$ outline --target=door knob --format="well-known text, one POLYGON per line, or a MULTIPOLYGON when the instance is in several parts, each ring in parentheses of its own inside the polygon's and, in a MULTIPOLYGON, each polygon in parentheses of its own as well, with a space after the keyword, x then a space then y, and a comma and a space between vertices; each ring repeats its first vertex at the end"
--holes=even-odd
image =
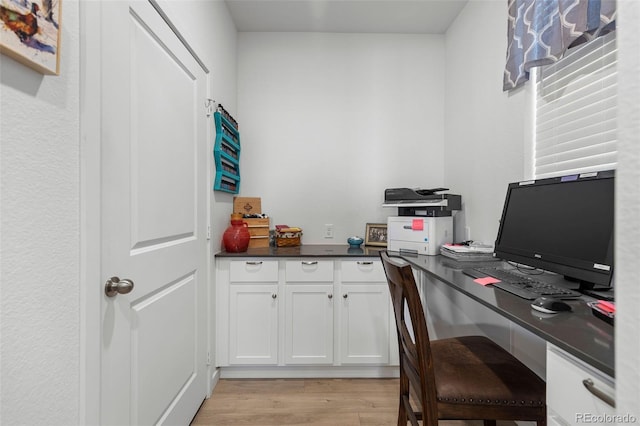
POLYGON ((105 294, 109 297, 113 297, 119 294, 126 294, 132 291, 134 287, 134 281, 127 279, 121 279, 118 277, 112 277, 106 281, 105 286, 105 294))

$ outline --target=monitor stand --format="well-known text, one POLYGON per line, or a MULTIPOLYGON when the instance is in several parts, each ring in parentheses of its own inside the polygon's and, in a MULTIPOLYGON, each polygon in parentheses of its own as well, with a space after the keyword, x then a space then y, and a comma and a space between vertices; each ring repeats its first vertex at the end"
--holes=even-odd
POLYGON ((578 291, 584 294, 595 298, 601 300, 614 301, 614 291, 613 287, 602 287, 596 288, 594 284, 589 282, 580 281, 580 286, 578 291))

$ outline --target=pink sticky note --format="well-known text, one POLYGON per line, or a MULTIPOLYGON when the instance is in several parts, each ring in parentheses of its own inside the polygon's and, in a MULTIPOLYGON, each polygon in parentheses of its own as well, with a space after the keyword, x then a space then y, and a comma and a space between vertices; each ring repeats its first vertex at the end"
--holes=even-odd
POLYGON ((487 276, 488 277, 478 278, 473 281, 484 286, 497 283, 501 281, 500 280, 493 277, 487 276))
POLYGON ((424 223, 423 219, 413 219, 412 222, 412 230, 423 230, 424 228, 424 223))
POLYGON ((616 311, 615 304, 607 301, 602 300, 598 300, 598 306, 602 309, 607 312, 613 313, 616 311))

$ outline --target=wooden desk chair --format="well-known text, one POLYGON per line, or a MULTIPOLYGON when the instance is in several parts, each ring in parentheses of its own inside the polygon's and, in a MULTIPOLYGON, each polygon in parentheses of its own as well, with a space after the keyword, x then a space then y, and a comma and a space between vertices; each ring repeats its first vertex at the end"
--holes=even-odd
POLYGON ((381 250, 380 254, 387 278, 392 300, 398 337, 400 360, 400 389, 398 425, 406 426, 408 420, 415 426, 421 419, 423 425, 436 426, 439 420, 484 420, 485 426, 494 425, 496 420, 521 420, 536 421, 538 426, 546 425, 546 402, 545 382, 518 360, 491 340, 482 336, 466 336, 430 341, 425 316, 411 266, 400 259, 401 264, 391 259, 386 251, 381 250), (405 318, 405 306, 410 317, 410 325, 405 318))

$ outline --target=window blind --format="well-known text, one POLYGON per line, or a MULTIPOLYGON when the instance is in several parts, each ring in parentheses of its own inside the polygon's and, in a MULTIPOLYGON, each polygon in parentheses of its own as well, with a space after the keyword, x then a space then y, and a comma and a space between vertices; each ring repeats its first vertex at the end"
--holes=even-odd
POLYGON ((615 169, 617 162, 617 91, 616 42, 615 31, 585 44, 572 48, 566 56, 554 64, 543 67, 539 71, 536 85, 534 167, 535 178, 540 178, 610 169, 615 169))

